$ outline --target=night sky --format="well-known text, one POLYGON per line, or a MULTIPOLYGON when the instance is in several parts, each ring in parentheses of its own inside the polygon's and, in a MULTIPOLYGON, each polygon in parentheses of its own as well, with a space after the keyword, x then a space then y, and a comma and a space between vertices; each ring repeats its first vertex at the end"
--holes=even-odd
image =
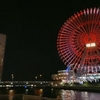
POLYGON ((8 0, 1 2, 0 0, 0 33, 5 34, 7 35, 6 46, 5 51, 3 73, 3 80, 11 80, 11 74, 13 73, 15 77, 14 80, 35 80, 34 77, 40 74, 44 75, 42 76, 41 80, 51 80, 51 74, 57 73, 58 70, 62 70, 66 68, 60 58, 57 51, 56 44, 57 37, 59 30, 65 21, 71 16, 75 13, 86 8, 95 7, 100 7, 100 1, 98 2, 95 0, 79 0, 80 2, 76 0, 49 0, 51 1, 45 0, 12 0, 12 3, 8 0))

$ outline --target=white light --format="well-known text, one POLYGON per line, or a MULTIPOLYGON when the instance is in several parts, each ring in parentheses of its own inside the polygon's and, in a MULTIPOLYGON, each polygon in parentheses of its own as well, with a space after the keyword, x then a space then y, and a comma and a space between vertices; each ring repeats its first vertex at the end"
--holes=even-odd
POLYGON ((86 44, 86 47, 95 47, 97 45, 94 43, 90 43, 86 44))
POLYGON ((42 83, 43 82, 39 83, 42 84, 42 83))
POLYGON ((33 87, 33 83, 31 86, 33 87))
POLYGON ((95 43, 91 43, 91 47, 93 47, 97 45, 95 43))
POLYGON ((54 85, 57 86, 57 84, 54 85))
POLYGON ((90 44, 86 44, 86 47, 90 47, 90 44))
POLYGON ((13 84, 13 82, 10 83, 13 84))
POLYGON ((25 83, 28 84, 28 82, 25 83))

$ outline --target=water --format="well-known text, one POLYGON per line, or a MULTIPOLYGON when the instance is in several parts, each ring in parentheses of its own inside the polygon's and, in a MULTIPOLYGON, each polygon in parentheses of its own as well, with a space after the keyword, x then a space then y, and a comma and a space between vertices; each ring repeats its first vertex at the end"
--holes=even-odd
POLYGON ((48 88, 50 87, 46 88, 29 88, 23 87, 25 88, 0 88, 0 100, 96 100, 100 100, 100 93, 96 92, 79 91, 71 90, 58 89, 48 88), (44 96, 44 99, 43 98, 44 96), (49 99, 50 98, 52 99, 49 99))

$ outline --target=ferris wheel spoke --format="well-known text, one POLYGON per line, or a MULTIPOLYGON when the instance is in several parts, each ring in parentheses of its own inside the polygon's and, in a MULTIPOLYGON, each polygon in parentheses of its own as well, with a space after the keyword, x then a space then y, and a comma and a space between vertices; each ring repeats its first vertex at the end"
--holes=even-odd
POLYGON ((82 34, 86 33, 86 31, 83 27, 83 25, 79 25, 79 21, 80 23, 79 19, 77 22, 77 20, 73 20, 72 25, 75 26, 74 31, 76 31, 80 34, 81 32, 82 34))

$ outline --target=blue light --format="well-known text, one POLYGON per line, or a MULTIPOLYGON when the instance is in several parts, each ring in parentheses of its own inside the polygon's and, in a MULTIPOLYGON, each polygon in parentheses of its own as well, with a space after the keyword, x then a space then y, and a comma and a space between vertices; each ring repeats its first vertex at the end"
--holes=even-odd
POLYGON ((66 70, 67 74, 71 68, 70 67, 69 65, 66 70))
POLYGON ((27 88, 27 86, 24 86, 24 88, 27 88))

